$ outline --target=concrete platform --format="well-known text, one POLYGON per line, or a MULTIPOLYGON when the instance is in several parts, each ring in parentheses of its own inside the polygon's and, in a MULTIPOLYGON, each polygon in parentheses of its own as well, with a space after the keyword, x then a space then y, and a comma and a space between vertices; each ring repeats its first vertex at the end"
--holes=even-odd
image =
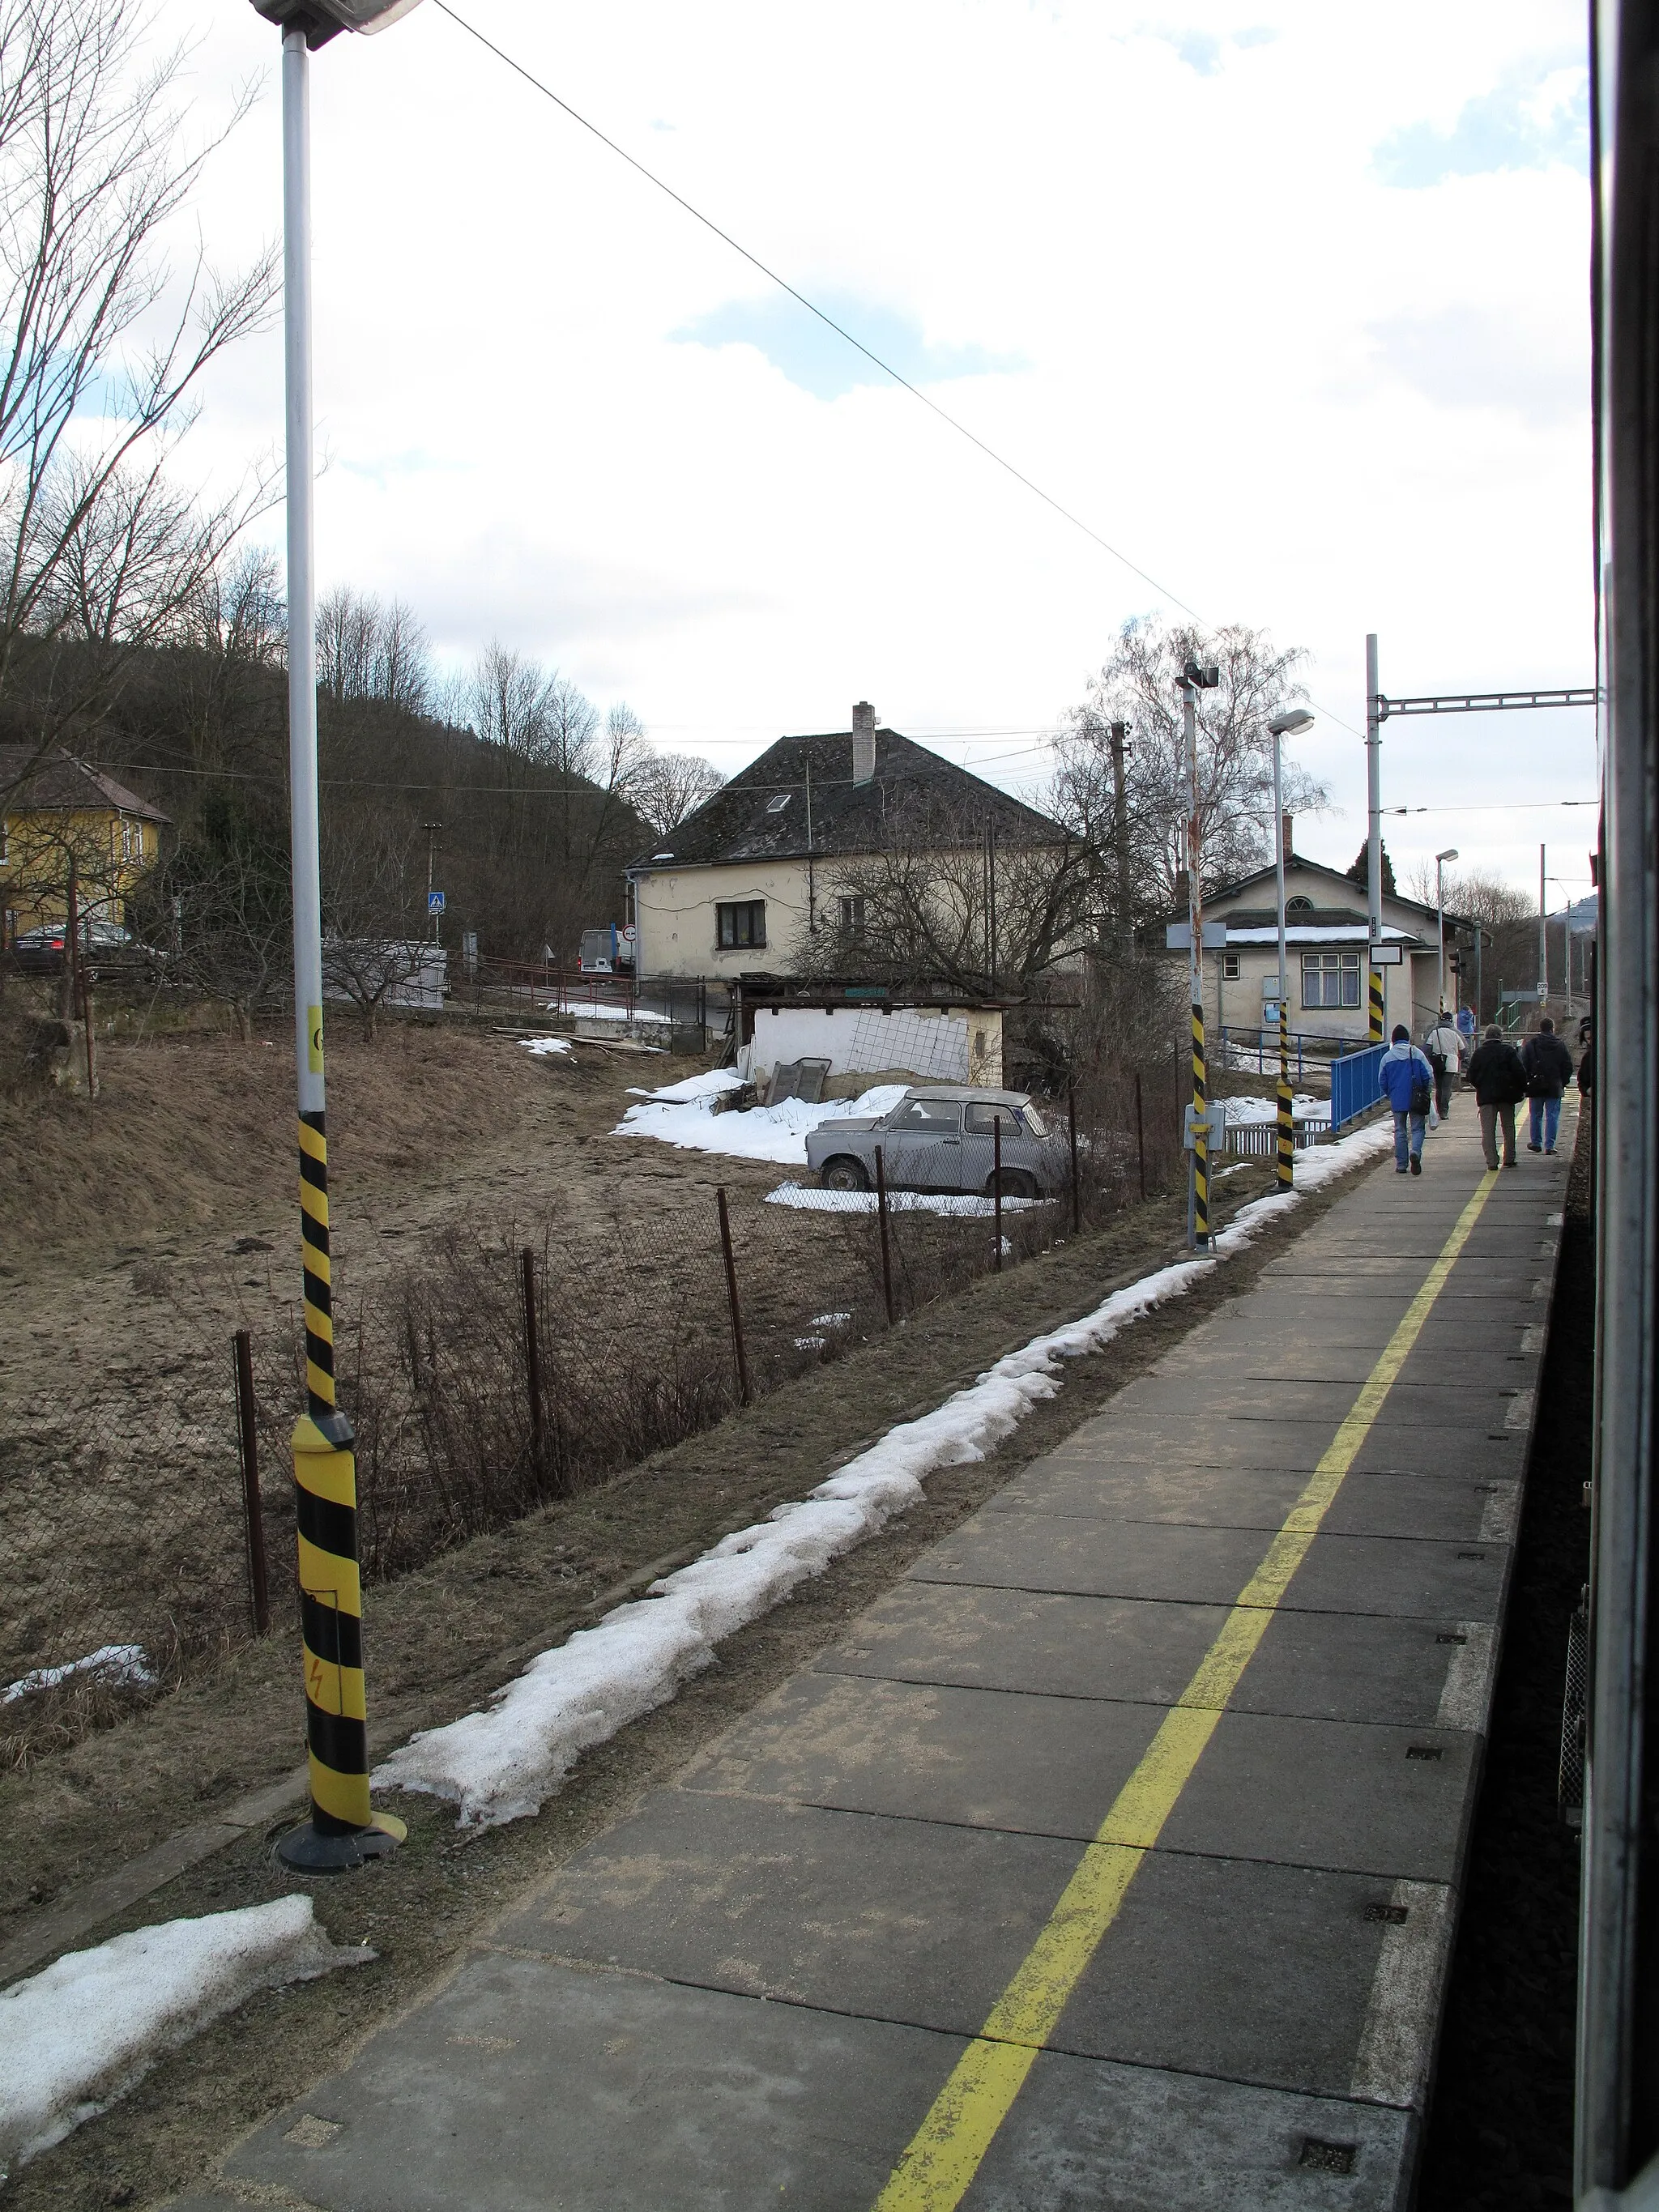
POLYGON ((1273 1545, 1481 1179, 1472 1112, 1431 1137, 1421 1179, 1369 1173, 1287 1255, 915 1566, 825 1651, 503 1917, 455 1977, 235 2153, 226 2171, 234 2193, 348 2212, 616 2208, 872 2207, 939 2098, 952 2127, 985 2034, 1036 1956, 1068 1960, 1036 2054, 949 2200, 976 2212, 1255 2212, 1259 2206, 1400 2212, 1410 2189, 1509 1579, 1568 1155, 1501 1175, 1336 1494, 1282 1591, 1237 1609, 1273 1545), (1200 1670, 1246 1627, 1261 1639, 1215 1711, 1200 1670), (1176 1769, 1152 1746, 1200 1745, 1176 1769))

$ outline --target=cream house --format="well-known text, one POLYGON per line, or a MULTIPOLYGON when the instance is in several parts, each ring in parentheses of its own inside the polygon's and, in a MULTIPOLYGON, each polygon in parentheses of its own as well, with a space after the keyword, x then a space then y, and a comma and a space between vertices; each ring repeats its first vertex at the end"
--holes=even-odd
MULTIPOLYGON (((1369 1035, 1367 896, 1365 888, 1347 875, 1290 851, 1286 861, 1286 963, 1291 1030, 1363 1044, 1369 1035)), ((1278 986, 1276 870, 1270 866, 1206 895, 1205 924, 1225 922, 1226 943, 1203 956, 1206 1020, 1213 1030, 1260 1032, 1264 1006, 1276 1000, 1278 986)), ((1386 890, 1382 899, 1382 945, 1398 949, 1399 960, 1379 964, 1384 994, 1384 1033, 1403 1022, 1417 1039, 1433 1021, 1439 1004, 1437 909, 1386 890)), ((1447 915, 1447 1006, 1457 1006, 1459 980, 1452 971, 1452 956, 1473 944, 1469 927, 1447 915)))
POLYGON ((812 933, 823 930, 854 942, 862 927, 861 900, 837 890, 838 872, 849 862, 895 849, 978 854, 988 823, 1009 846, 1050 843, 1066 834, 1042 815, 894 731, 876 728, 873 709, 861 702, 849 732, 781 738, 627 870, 640 976, 734 977, 746 971, 787 975, 812 933))

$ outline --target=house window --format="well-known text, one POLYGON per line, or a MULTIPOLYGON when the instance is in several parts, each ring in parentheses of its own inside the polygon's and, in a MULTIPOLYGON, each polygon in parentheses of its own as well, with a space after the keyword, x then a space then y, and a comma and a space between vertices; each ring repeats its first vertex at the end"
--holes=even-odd
POLYGON ((143 828, 142 822, 123 817, 112 825, 112 857, 123 864, 141 863, 144 858, 143 828))
POLYGON ((766 811, 769 814, 779 814, 786 810, 790 802, 791 793, 785 792, 775 795, 769 801, 766 811))
POLYGON ((1305 896, 1297 896, 1287 900, 1285 908, 1286 916, 1304 917, 1310 915, 1315 911, 1312 899, 1305 896))
POLYGON ((1221 957, 1222 975, 1224 981, 1232 981, 1241 980, 1241 955, 1237 952, 1224 952, 1221 957))
POLYGON ((839 899, 840 927, 843 936, 860 937, 864 934, 866 923, 866 901, 862 895, 843 895, 839 899))
POLYGON ((764 900, 717 903, 717 942, 720 949, 760 948, 766 945, 764 900))
POLYGON ((1303 1005, 1304 1008, 1358 1008, 1360 1005, 1360 955, 1357 952, 1337 951, 1303 955, 1303 1005))

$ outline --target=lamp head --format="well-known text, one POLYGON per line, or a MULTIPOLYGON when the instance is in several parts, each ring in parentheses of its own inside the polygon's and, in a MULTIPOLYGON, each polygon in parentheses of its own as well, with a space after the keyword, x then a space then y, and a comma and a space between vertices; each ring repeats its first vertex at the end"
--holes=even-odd
POLYGON ((380 32, 411 10, 419 0, 252 0, 258 13, 287 30, 303 30, 308 48, 317 48, 343 29, 366 33, 380 32))
POLYGON ((1435 857, 1437 863, 1443 863, 1457 860, 1459 856, 1458 848, 1447 848, 1446 850, 1437 853, 1435 857))
POLYGON ((1313 726, 1316 717, 1311 712, 1304 708, 1294 708, 1281 713, 1272 719, 1268 726, 1269 734, 1277 737, 1299 734, 1313 726))

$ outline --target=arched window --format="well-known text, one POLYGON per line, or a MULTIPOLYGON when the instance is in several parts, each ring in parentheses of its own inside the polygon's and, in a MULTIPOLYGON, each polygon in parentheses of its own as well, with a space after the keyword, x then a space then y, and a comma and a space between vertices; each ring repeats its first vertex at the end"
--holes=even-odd
POLYGON ((1314 910, 1314 902, 1305 896, 1296 896, 1287 901, 1285 909, 1287 917, 1304 917, 1312 914, 1314 910))

